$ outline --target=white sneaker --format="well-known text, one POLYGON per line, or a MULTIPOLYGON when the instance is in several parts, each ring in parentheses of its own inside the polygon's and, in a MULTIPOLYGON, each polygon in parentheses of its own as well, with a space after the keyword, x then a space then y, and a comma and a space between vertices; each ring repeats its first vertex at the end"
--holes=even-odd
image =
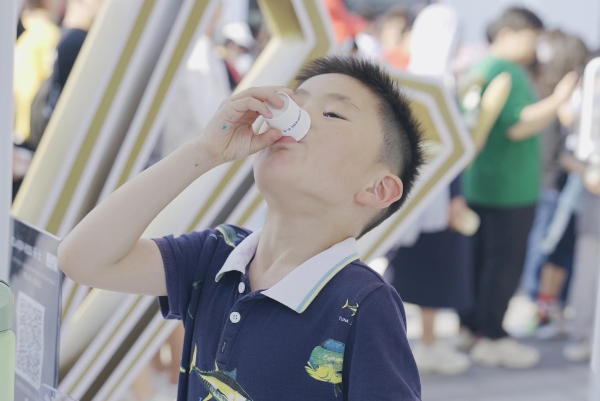
POLYGON ((582 340, 578 341, 574 341, 566 345, 563 350, 563 354, 564 358, 571 362, 585 362, 591 360, 592 350, 592 343, 588 340, 582 340))
POLYGON ((463 351, 468 351, 474 346, 477 341, 477 337, 467 328, 461 327, 458 335, 454 344, 456 349, 463 351))
POLYGON ((539 362, 541 357, 539 351, 532 347, 524 345, 509 337, 496 340, 485 338, 480 339, 471 351, 471 357, 474 362, 483 366, 494 367, 500 366, 513 369, 525 369, 535 367, 539 362))
POLYGON ((455 375, 465 372, 470 366, 470 361, 467 355, 462 354, 443 342, 438 341, 431 345, 427 345, 420 343, 413 347, 413 354, 420 373, 435 373, 447 375, 455 375))

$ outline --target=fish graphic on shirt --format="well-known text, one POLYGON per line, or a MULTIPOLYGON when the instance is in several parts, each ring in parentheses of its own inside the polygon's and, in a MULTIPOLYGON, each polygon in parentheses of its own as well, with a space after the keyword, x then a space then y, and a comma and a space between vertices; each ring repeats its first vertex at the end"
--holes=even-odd
POLYGON ((214 371, 202 371, 198 368, 194 366, 193 370, 198 376, 201 382, 209 394, 203 401, 207 401, 213 399, 217 401, 252 401, 251 398, 237 382, 237 369, 229 372, 216 370, 214 371))
POLYGON ((230 246, 234 248, 245 238, 239 236, 235 230, 230 226, 225 224, 221 224, 215 229, 222 234, 224 241, 230 246))
POLYGON ((320 346, 315 347, 311 354, 308 362, 305 368, 308 374, 313 378, 320 381, 331 383, 334 385, 334 394, 337 396, 342 390, 342 374, 343 360, 345 345, 338 341, 332 339, 328 339, 320 346))

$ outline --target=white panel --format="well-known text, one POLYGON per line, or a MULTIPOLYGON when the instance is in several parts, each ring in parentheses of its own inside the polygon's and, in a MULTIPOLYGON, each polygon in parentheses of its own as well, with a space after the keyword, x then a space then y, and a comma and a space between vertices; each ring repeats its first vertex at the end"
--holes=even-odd
POLYGON ((11 204, 12 182, 12 140, 14 108, 13 101, 13 81, 14 47, 16 36, 16 21, 14 17, 16 10, 16 4, 14 0, 2 0, 0 4, 0 279, 8 282, 10 223, 9 215, 11 204))

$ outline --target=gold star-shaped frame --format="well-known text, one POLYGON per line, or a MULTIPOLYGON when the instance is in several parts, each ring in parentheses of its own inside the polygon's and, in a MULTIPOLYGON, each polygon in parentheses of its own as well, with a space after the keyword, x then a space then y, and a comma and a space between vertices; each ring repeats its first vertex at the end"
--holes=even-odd
POLYGON ((399 242, 409 226, 428 205, 431 200, 449 185, 454 178, 468 165, 475 151, 471 137, 461 120, 456 101, 450 95, 441 80, 423 77, 397 70, 390 70, 392 75, 406 91, 406 93, 411 100, 411 106, 422 127, 426 141, 427 165, 422 169, 420 178, 406 202, 400 211, 358 241, 362 259, 367 262, 385 253, 399 242))

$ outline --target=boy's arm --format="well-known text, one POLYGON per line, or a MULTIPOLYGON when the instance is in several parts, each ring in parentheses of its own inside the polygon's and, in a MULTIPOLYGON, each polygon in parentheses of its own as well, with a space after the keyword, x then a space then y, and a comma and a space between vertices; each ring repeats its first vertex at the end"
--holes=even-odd
POLYGON ((268 101, 276 107, 283 107, 283 101, 275 94, 282 91, 293 97, 292 91, 286 88, 270 86, 250 89, 240 92, 224 102, 198 138, 182 146, 166 158, 138 175, 115 191, 86 216, 60 244, 58 252, 59 264, 64 273, 77 282, 96 288, 151 295, 166 295, 165 274, 161 254, 155 242, 140 237, 155 217, 176 197, 198 177, 220 164, 239 159, 267 147, 281 137, 281 131, 272 129, 261 135, 254 135, 252 124, 260 114, 269 119, 273 115, 263 102, 268 101))
POLYGON ((421 401, 421 389, 419 373, 410 348, 406 334, 405 315, 401 299, 391 285, 384 284, 370 293, 360 304, 350 330, 345 352, 343 368, 343 390, 348 401, 378 400, 383 401, 421 401))
POLYGON ((530 105, 522 109, 519 120, 516 124, 512 126, 508 133, 508 138, 514 141, 519 141, 527 139, 536 135, 550 124, 557 116, 557 111, 562 104, 567 101, 573 92, 578 82, 579 78, 578 74, 574 72, 570 72, 564 76, 555 88, 553 94, 538 102, 530 105))

